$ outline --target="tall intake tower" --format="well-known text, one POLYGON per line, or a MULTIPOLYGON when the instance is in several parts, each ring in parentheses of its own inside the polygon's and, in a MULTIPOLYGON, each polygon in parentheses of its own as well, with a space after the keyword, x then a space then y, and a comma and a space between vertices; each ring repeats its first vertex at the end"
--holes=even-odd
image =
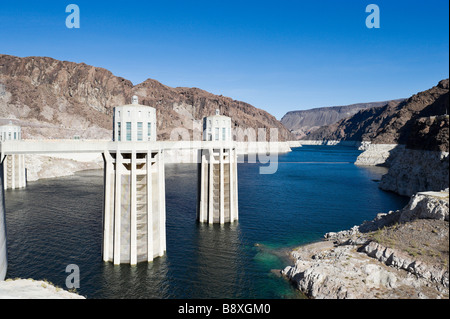
POLYGON ((119 264, 127 263, 133 265, 145 261, 151 261, 156 257, 164 255, 166 250, 165 213, 164 154, 156 140, 156 110, 150 106, 139 105, 137 96, 133 96, 131 104, 115 107, 113 123, 113 140, 116 146, 116 151, 104 151, 104 225, 103 260, 119 264))
POLYGON ((238 197, 237 174, 237 158, 236 147, 232 140, 231 127, 231 118, 220 114, 219 110, 216 110, 216 115, 203 118, 203 141, 213 141, 213 147, 201 150, 201 161, 199 165, 198 190, 199 197, 197 211, 197 218, 199 222, 212 224, 217 223, 221 224, 238 221, 238 197))

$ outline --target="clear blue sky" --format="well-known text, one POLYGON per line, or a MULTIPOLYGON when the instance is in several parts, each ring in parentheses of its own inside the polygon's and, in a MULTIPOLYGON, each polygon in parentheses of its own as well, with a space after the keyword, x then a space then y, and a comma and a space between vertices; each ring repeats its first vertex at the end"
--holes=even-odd
POLYGON ((244 0, 210 1, 153 1, 84 1, 78 0, 60 1, 2 1, 0 5, 0 53, 21 56, 45 56, 102 67, 137 84, 150 77, 170 86, 196 87, 250 103, 271 113, 279 119, 287 112, 292 110, 375 101, 406 97, 431 87, 449 76, 449 4, 447 0, 409 1, 403 0, 249 1, 244 0), (368 29, 364 23, 368 14, 364 9, 373 2, 380 7, 381 29, 368 29), (66 6, 73 3, 80 7, 81 29, 66 29, 66 6))

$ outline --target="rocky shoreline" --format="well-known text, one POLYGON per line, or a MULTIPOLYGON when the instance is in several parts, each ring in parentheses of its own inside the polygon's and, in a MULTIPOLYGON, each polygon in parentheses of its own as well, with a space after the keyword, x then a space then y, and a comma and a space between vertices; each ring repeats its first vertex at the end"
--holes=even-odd
POLYGON ((401 210, 378 215, 374 220, 366 222, 349 230, 325 234, 323 241, 303 246, 294 250, 291 254, 294 259, 294 265, 286 267, 281 273, 290 280, 307 296, 314 299, 434 299, 449 298, 449 193, 447 189, 440 192, 422 192, 413 196, 407 206, 401 210))
POLYGON ((430 191, 442 189, 448 186, 449 172, 449 152, 443 151, 439 151, 412 149, 407 148, 406 145, 396 144, 376 144, 366 143, 361 145, 360 150, 365 150, 357 158, 355 165, 362 166, 383 166, 389 168, 388 172, 382 178, 379 185, 380 189, 391 191, 404 196, 411 196, 420 191, 430 191))
POLYGON ((86 298, 77 294, 78 293, 71 292, 55 286, 47 281, 28 279, 8 279, 5 281, 0 281, 0 299, 86 299, 86 298))

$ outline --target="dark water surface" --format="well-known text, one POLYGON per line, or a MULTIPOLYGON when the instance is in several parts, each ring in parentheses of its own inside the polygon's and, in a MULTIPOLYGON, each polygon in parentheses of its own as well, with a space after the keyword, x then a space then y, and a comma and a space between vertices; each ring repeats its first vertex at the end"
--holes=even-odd
POLYGON ((203 225, 196 222, 197 165, 186 164, 166 165, 167 254, 151 263, 142 263, 135 266, 124 265, 118 266, 103 262, 101 257, 102 227, 103 180, 101 171, 87 171, 68 177, 30 182, 26 189, 5 192, 9 266, 7 278, 22 278, 45 279, 64 289, 67 275, 65 271, 67 264, 77 264, 81 272, 79 294, 92 298, 257 298, 265 299, 300 298, 300 294, 284 279, 271 270, 284 268, 288 262, 280 252, 282 248, 295 246, 318 240, 327 232, 347 229, 364 221, 373 219, 377 213, 402 208, 409 199, 379 190, 376 182, 385 171, 380 168, 361 168, 353 164, 360 152, 352 148, 336 146, 305 146, 279 156, 278 171, 271 175, 259 175, 260 164, 238 164, 239 192, 239 221, 230 225, 203 225))

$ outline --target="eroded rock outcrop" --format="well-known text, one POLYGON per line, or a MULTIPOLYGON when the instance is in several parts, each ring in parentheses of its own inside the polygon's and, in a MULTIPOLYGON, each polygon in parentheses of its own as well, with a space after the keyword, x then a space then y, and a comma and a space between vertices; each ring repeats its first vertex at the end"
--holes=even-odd
MULTIPOLYGON (((287 128, 299 139, 307 136, 321 127, 335 123, 345 118, 350 117, 361 110, 383 106, 389 103, 389 101, 382 101, 384 102, 361 103, 342 106, 336 106, 315 108, 306 110, 292 111, 285 114, 281 120, 281 123, 287 128)), ((400 102, 401 100, 396 101, 400 102)))
MULTIPOLYGON (((430 118, 449 114, 449 78, 441 81, 435 86, 430 89, 420 92, 401 102, 397 101, 391 101, 383 106, 362 110, 350 117, 342 120, 334 124, 322 127, 303 139, 310 140, 330 140, 370 142, 373 144, 402 144, 406 145, 414 131, 421 130, 428 136, 437 136, 437 134, 428 134, 425 127, 421 128, 416 122, 422 118, 430 118)), ((440 150, 445 150, 440 148, 439 143, 435 143, 434 147, 440 150)), ((440 142, 445 143, 444 133, 440 142)), ((415 145, 423 144, 420 142, 415 145)), ((448 146, 448 137, 446 143, 448 146)))
POLYGON ((448 187, 449 183, 449 153, 447 152, 420 150, 405 149, 392 156, 393 158, 390 163, 388 173, 383 176, 380 182, 379 187, 384 190, 391 191, 406 196, 410 196, 419 191, 436 191, 448 187))
POLYGON ((282 273, 297 285, 299 289, 311 298, 328 299, 350 298, 354 299, 391 298, 400 299, 433 298, 449 298, 449 271, 448 266, 449 242, 449 194, 447 189, 441 192, 426 192, 416 194, 402 210, 379 215, 373 220, 344 231, 325 234, 325 241, 304 246, 292 252, 295 264, 284 269, 282 273))
POLYGON ((77 294, 55 286, 47 281, 27 279, 18 279, 10 280, 0 281, 0 299, 86 299, 86 298, 77 294))

